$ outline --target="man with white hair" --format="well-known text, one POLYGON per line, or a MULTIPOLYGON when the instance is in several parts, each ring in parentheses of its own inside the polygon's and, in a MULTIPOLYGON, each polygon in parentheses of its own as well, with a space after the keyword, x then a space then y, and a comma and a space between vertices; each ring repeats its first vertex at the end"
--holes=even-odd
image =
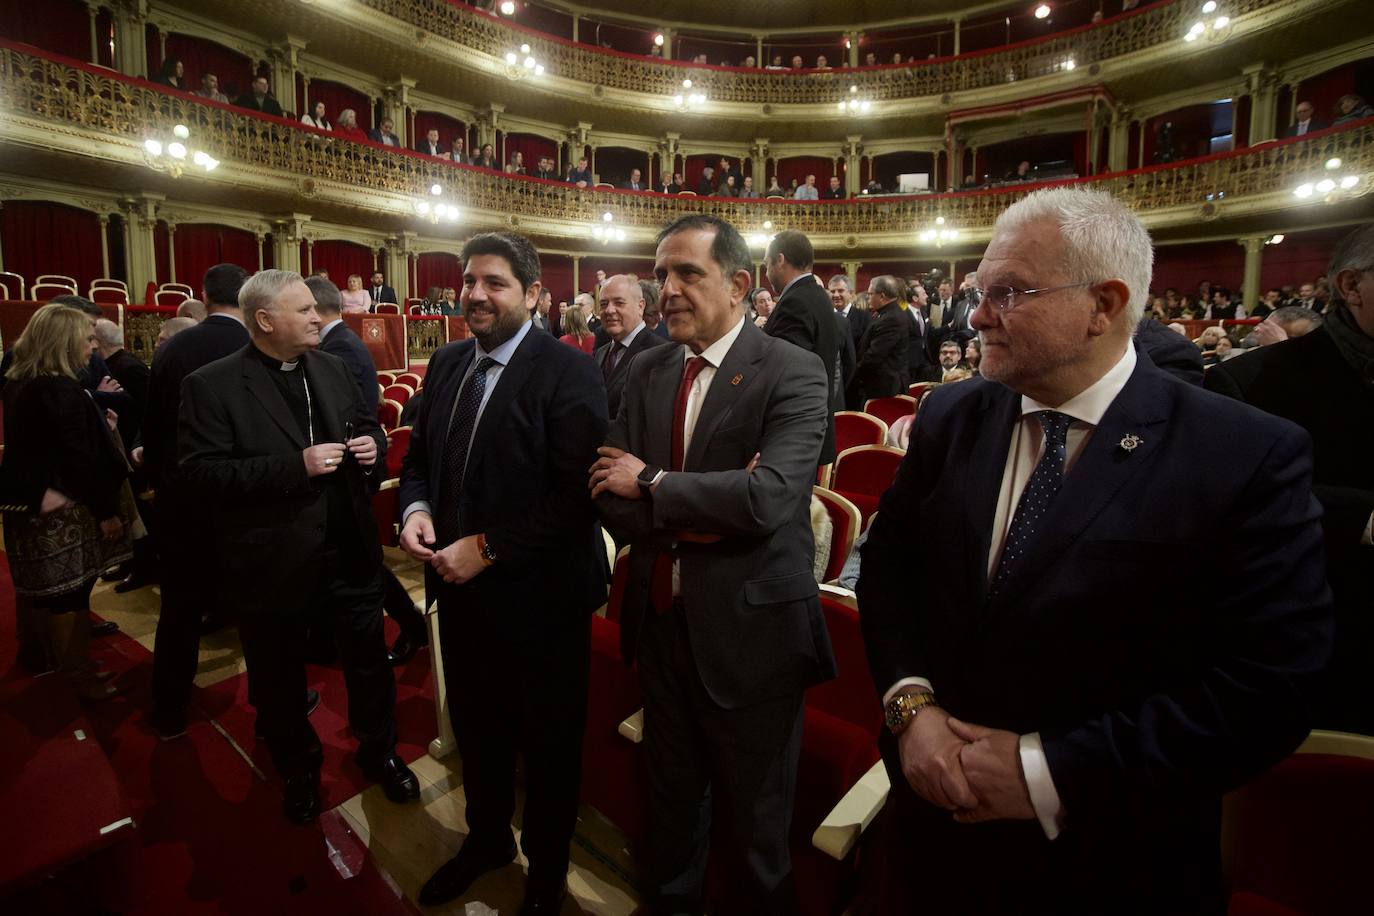
POLYGON ((105 361, 110 374, 130 397, 131 403, 119 415, 118 428, 126 448, 132 448, 140 429, 147 404, 150 368, 136 356, 126 350, 123 330, 119 325, 103 317, 94 323, 98 352, 105 361))
POLYGON ((895 482, 883 497, 863 555, 858 594, 870 668, 884 703, 888 728, 881 743, 892 787, 898 862, 921 864, 905 911, 956 912, 975 894, 980 913, 1224 912, 1219 850, 1221 796, 1293 751, 1307 735, 1309 694, 1331 650, 1331 599, 1324 574, 1319 506, 1313 498, 1311 441, 1297 427, 1168 378, 1131 344, 1151 278, 1152 242, 1138 218, 1107 193, 1060 187, 1028 195, 1001 214, 978 271, 981 294, 972 320, 982 339, 981 378, 940 388, 926 398, 895 482), (1209 560, 1229 572, 1225 591, 1198 590, 1195 571, 1173 562, 1205 539, 1209 560))
POLYGON ((205 320, 208 313, 205 303, 197 299, 185 299, 178 307, 176 313, 176 317, 183 317, 191 319, 195 324, 205 320))

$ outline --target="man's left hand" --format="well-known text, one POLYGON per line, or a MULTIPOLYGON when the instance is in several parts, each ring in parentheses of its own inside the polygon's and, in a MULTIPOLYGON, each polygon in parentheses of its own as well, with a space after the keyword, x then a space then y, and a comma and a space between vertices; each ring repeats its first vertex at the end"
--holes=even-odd
POLYGON ((444 581, 453 584, 464 584, 475 577, 487 567, 478 550, 476 535, 470 535, 459 540, 440 550, 435 551, 429 562, 444 581))
POLYGON ((617 448, 605 446, 598 449, 599 458, 589 470, 590 476, 589 485, 593 499, 603 492, 608 492, 627 499, 639 499, 641 494, 638 476, 646 466, 645 462, 634 455, 617 448))
POLYGON ((993 729, 960 721, 952 717, 946 723, 954 734, 968 743, 960 751, 959 758, 971 790, 980 802, 975 809, 955 811, 954 818, 958 823, 974 823, 1003 819, 1034 819, 1036 815, 1020 764, 1019 736, 1011 731, 993 729))
POLYGON ((361 467, 370 467, 377 461, 378 448, 376 439, 370 436, 360 436, 345 442, 347 448, 361 467))

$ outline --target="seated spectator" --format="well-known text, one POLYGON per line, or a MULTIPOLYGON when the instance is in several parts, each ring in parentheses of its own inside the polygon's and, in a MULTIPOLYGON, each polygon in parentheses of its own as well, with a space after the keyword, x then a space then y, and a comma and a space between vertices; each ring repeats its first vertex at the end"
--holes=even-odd
POLYGON ((506 171, 509 173, 519 174, 523 175, 527 173, 523 158, 523 152, 516 151, 507 165, 506 171))
POLYGON ((1209 326, 1203 330, 1200 336, 1194 340, 1194 344, 1205 353, 1214 350, 1217 340, 1225 336, 1224 330, 1218 326, 1209 326))
POLYGON ((701 196, 713 196, 716 192, 715 169, 709 165, 703 168, 702 178, 698 186, 697 193, 701 196))
POLYGON ((666 179, 663 188, 663 193, 667 193, 676 194, 685 189, 685 183, 681 173, 673 173, 670 179, 666 179))
POLYGON ((814 174, 808 174, 805 180, 805 184, 797 188, 794 193, 794 199, 799 200, 819 200, 819 192, 815 185, 816 177, 814 174))
POLYGON ((438 315, 443 314, 444 297, 442 287, 436 285, 428 288, 425 297, 418 306, 419 315, 438 315))
POLYGON ((787 189, 787 196, 794 196, 798 190, 800 182, 797 178, 792 178, 787 189))
POLYGON ((1164 294, 1166 306, 1166 314, 1170 320, 1178 319, 1181 315, 1182 305, 1177 289, 1171 287, 1166 289, 1164 294))
POLYGON ((892 64, 899 65, 903 63, 902 53, 898 52, 894 54, 892 60, 892 64))
POLYGON ((1328 125, 1314 119, 1315 107, 1310 101, 1303 100, 1298 103, 1295 110, 1296 120, 1284 132, 1284 138, 1298 137, 1303 136, 1310 132, 1321 130, 1328 125))
POLYGON ((586 156, 578 158, 575 166, 568 171, 567 181, 579 188, 588 188, 594 183, 594 178, 588 166, 588 160, 586 156))
POLYGON ((960 366, 963 352, 963 348, 957 339, 951 338, 940 343, 937 356, 938 366, 942 373, 946 373, 960 366))
POLYGON ((219 91, 219 85, 217 76, 212 73, 207 73, 202 76, 202 88, 194 93, 196 96, 227 104, 230 100, 225 94, 219 91))
POLYGON ((499 170, 500 166, 494 152, 494 147, 490 142, 482 146, 479 154, 473 158, 471 165, 492 170, 499 170))
POLYGON ((449 156, 450 160, 456 163, 467 163, 468 159, 466 154, 465 139, 460 135, 455 137, 451 142, 449 156))
POLYGON ((743 185, 738 194, 739 198, 750 199, 757 199, 759 195, 754 188, 752 175, 743 179, 743 185))
POLYGON ((174 58, 167 58, 163 63, 158 77, 152 81, 158 84, 179 90, 186 91, 184 66, 181 60, 174 58))
POLYGON ((832 69, 828 64, 828 58, 824 55, 818 55, 814 69, 819 70, 828 70, 832 69))
POLYGON ((1003 181, 1028 181, 1033 180, 1031 165, 1028 161, 1021 161, 1014 170, 1009 171, 1004 178, 1003 181))
POLYGON ((1218 286, 1212 289, 1209 307, 1204 317, 1212 319, 1232 320, 1244 316, 1237 313, 1238 306, 1232 301, 1230 289, 1218 286))
POLYGON ((383 118, 379 128, 370 129, 367 133, 368 139, 386 146, 398 148, 402 145, 399 137, 394 132, 394 121, 390 118, 383 118))
POLYGON ((569 332, 559 338, 560 342, 581 350, 590 356, 594 350, 595 336, 588 326, 586 314, 583 308, 575 307, 566 309, 562 317, 563 328, 569 332))
POLYGON ((316 101, 311 112, 301 116, 301 123, 323 130, 329 131, 333 129, 332 125, 328 120, 326 116, 326 107, 323 101, 316 101))
POLYGON ((1097 24, 1103 21, 1103 11, 1100 9, 1094 11, 1090 20, 1091 24, 1097 24))
POLYGON ((1316 289, 1314 283, 1303 283, 1299 287, 1296 293, 1292 298, 1291 304, 1316 311, 1318 308, 1318 303, 1316 297, 1316 289))
POLYGON ((784 66, 782 54, 777 54, 773 56, 770 64, 764 69, 775 70, 781 70, 788 69, 784 66))
POLYGON ((865 57, 864 66, 869 67, 878 66, 875 52, 868 52, 865 57))
POLYGON ((430 128, 426 133, 425 137, 416 144, 415 151, 437 158, 448 160, 451 153, 442 149, 438 128, 430 128))
POLYGON ((744 60, 741 66, 746 69, 754 69, 757 67, 757 63, 756 59, 753 55, 749 55, 744 60))
POLYGON ((279 103, 270 92, 267 77, 259 76, 252 81, 250 91, 240 96, 234 103, 240 107, 279 117, 284 113, 279 103))
POLYGON ((1214 348, 1210 356, 1204 354, 1203 363, 1204 367, 1215 365, 1228 359, 1237 354, 1230 338, 1226 336, 1223 336, 1218 339, 1214 348))
POLYGON ((838 200, 847 198, 847 194, 841 184, 840 178, 836 176, 831 176, 829 180, 829 186, 821 195, 822 199, 838 200))
POLYGON ((1182 323, 1175 322, 1167 325, 1167 329, 1173 331, 1186 338, 1187 336, 1187 329, 1182 323))
POLYGON ((716 180, 718 185, 724 185, 727 176, 733 176, 735 180, 734 184, 736 188, 742 187, 743 179, 741 170, 735 166, 728 157, 720 157, 718 164, 718 168, 716 180))
POLYGON ((1337 103, 1336 110, 1336 116, 1331 124, 1335 126, 1374 116, 1374 109, 1361 96, 1352 93, 1341 96, 1337 103))
POLYGON ((1253 329, 1255 330, 1240 342, 1243 348, 1252 348, 1258 346, 1268 346, 1292 338, 1303 337, 1323 324, 1323 316, 1312 310, 1296 305, 1280 307, 1253 329))
POLYGON ((440 314, 447 316, 456 316, 462 314, 461 306, 459 302, 455 288, 449 287, 443 290, 442 297, 440 304, 440 314))
POLYGON ((775 305, 772 295, 769 290, 757 286, 746 295, 746 301, 755 324, 761 328, 766 323, 775 305))
POLYGON ((362 130, 357 121, 356 112, 350 108, 345 108, 339 113, 338 122, 334 132, 347 139, 360 141, 367 139, 366 133, 362 130))
POLYGON ((208 313, 205 304, 199 300, 195 299, 185 299, 178 307, 176 313, 176 317, 186 317, 191 319, 196 323, 203 321, 208 313))
POLYGON ((1125 12, 1133 10, 1138 6, 1140 0, 1123 0, 1122 5, 1122 12, 1125 12))
POLYGON ((549 157, 541 157, 538 161, 536 171, 532 173, 532 177, 548 180, 558 180, 559 177, 553 166, 553 160, 549 157))
POLYGON ((1278 288, 1271 288, 1265 292, 1264 297, 1250 314, 1251 318, 1263 319, 1282 306, 1282 291, 1278 288))
POLYGON ((770 197, 781 197, 785 196, 785 191, 779 183, 776 175, 772 175, 769 180, 769 185, 765 191, 765 196, 770 197))
POLYGON ((964 352, 964 363, 972 372, 975 376, 979 374, 979 365, 981 361, 981 343, 979 337, 975 336, 968 339, 965 345, 964 352))
POLYGON ((724 197, 735 197, 739 195, 739 188, 735 185, 736 180, 734 174, 728 174, 717 188, 716 195, 724 197))
POLYGON ((341 310, 342 314, 364 314, 370 312, 371 298, 367 290, 363 288, 362 279, 359 274, 350 274, 346 281, 346 289, 340 292, 341 310))
POLYGON ((797 54, 792 56, 791 61, 791 70, 799 70, 804 69, 804 62, 801 55, 797 54))
POLYGON ((622 189, 634 191, 641 191, 645 189, 642 179, 642 174, 640 169, 636 168, 631 171, 629 180, 621 185, 622 189))

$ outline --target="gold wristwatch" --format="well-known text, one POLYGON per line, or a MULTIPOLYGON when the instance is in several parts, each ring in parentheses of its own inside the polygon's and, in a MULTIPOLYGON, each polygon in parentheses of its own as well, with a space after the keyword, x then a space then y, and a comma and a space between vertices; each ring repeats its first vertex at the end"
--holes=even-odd
POLYGON ((920 710, 926 707, 935 707, 939 705, 932 692, 920 691, 919 692, 901 693, 895 696, 885 705, 885 724, 894 735, 900 735, 920 710))

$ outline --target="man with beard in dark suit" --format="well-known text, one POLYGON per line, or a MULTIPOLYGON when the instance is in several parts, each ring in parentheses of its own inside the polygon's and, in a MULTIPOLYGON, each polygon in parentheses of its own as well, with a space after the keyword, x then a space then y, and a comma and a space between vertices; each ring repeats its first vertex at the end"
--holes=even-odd
POLYGON ((260 728, 284 785, 283 813, 296 824, 316 817, 322 746, 308 719, 305 661, 308 626, 322 618, 332 623, 346 675, 349 727, 359 742, 357 762, 368 780, 381 784, 389 800, 399 803, 419 798, 418 780, 396 753, 395 684, 387 659, 382 627, 381 550, 369 495, 380 481, 386 439, 342 360, 318 350, 320 321, 313 294, 296 272, 264 269, 245 282, 239 297, 251 344, 191 374, 185 381, 178 427, 178 453, 187 490, 209 523, 209 546, 222 561, 214 587, 235 612, 260 728))
POLYGON ((207 573, 213 574, 220 557, 205 549, 201 529, 203 510, 186 490, 177 457, 177 427, 183 380, 199 368, 242 349, 249 341, 238 303, 239 292, 249 275, 234 263, 211 266, 203 278, 202 295, 208 314, 204 321, 179 333, 157 348, 151 368, 141 446, 134 449, 133 461, 142 468, 155 494, 156 523, 153 528, 160 563, 161 605, 156 631, 153 664, 153 728, 165 740, 185 732, 186 710, 198 661, 199 637, 204 620, 208 629, 224 625, 225 615, 203 584, 207 573))
POLYGON ((783 230, 770 241, 766 250, 765 265, 768 280, 779 296, 763 330, 771 336, 781 338, 818 355, 822 360, 830 387, 831 405, 819 462, 824 465, 835 461, 833 412, 844 408, 843 386, 837 372, 838 330, 830 297, 817 281, 812 271, 815 251, 806 235, 796 230, 783 230))
POLYGON ((618 413, 631 361, 643 350, 667 344, 667 340, 649 331, 643 320, 645 302, 638 279, 627 275, 617 275, 608 279, 600 288, 603 327, 611 337, 611 342, 595 350, 594 358, 602 370, 608 397, 608 416, 612 418, 618 413))

